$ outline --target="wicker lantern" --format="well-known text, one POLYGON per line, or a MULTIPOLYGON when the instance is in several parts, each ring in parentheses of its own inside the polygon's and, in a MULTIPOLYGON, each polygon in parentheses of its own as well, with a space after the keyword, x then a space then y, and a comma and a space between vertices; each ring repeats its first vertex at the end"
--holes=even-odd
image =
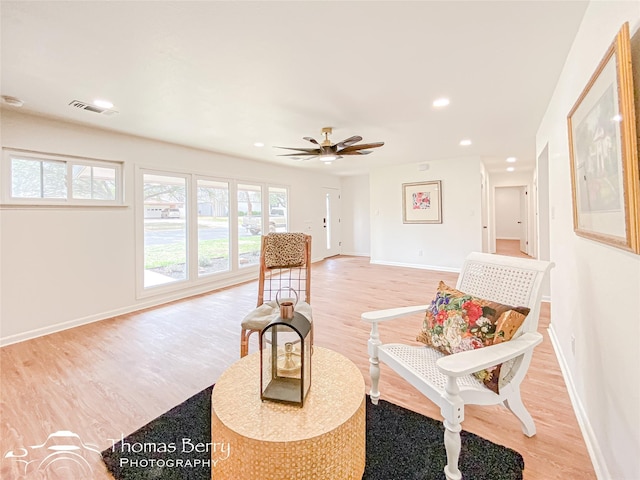
POLYGON ((285 301, 280 303, 280 316, 269 323, 260 333, 261 400, 266 400, 303 406, 305 400, 311 384, 311 355, 312 345, 311 322, 303 315, 295 311, 293 302, 285 301))

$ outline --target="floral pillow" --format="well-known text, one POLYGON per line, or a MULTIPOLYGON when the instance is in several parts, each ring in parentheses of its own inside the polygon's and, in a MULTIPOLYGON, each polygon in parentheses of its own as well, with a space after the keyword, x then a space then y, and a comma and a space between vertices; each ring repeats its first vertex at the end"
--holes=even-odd
MULTIPOLYGON (((416 339, 446 354, 450 354, 484 347, 510 340, 524 321, 531 309, 524 307, 513 307, 482 299, 466 294, 448 286, 441 280, 435 297, 427 311, 422 328, 416 339)), ((473 374, 493 391, 499 394, 500 364, 473 374)))

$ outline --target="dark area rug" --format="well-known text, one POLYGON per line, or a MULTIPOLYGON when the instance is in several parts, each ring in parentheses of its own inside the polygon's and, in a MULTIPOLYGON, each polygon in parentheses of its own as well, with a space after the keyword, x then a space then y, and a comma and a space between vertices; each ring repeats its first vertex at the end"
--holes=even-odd
MULTIPOLYGON (((211 480, 211 470, 207 463, 211 458, 211 451, 206 451, 206 444, 210 442, 211 386, 156 419, 103 452, 102 457, 108 469, 117 480, 211 480)), ((367 399, 367 438, 366 465, 363 480, 410 480, 425 479, 444 480, 443 470, 446 460, 443 438, 444 428, 440 422, 382 400, 375 406, 367 399)), ((493 443, 478 436, 463 431, 460 467, 465 480, 521 480, 524 463, 522 456, 513 450, 493 443)), ((220 458, 224 458, 225 452, 216 452, 220 458)), ((241 480, 261 480, 257 479, 236 479, 241 480)))

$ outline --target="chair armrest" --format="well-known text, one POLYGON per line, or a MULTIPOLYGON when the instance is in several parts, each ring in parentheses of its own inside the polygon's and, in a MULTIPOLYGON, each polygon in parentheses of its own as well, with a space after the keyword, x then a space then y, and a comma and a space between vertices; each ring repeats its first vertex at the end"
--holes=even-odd
POLYGON ((436 364, 439 370, 444 374, 450 376, 457 377, 476 372, 495 365, 499 364, 523 354, 537 346, 543 339, 542 335, 536 332, 528 332, 512 340, 495 345, 445 356, 437 360, 436 364))
POLYGON ((430 305, 417 305, 415 306, 403 307, 374 311, 365 312, 361 315, 361 319, 366 322, 371 323, 379 322, 401 317, 416 313, 425 312, 430 305))

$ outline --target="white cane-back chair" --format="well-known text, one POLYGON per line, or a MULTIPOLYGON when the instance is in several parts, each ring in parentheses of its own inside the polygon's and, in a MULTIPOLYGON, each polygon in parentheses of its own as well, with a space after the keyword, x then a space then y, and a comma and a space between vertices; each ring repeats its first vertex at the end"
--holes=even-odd
POLYGON ((528 307, 530 312, 511 340, 482 348, 446 355, 426 345, 383 344, 379 338, 378 323, 408 315, 426 311, 429 305, 403 307, 363 313, 362 320, 372 324, 368 348, 370 363, 371 386, 370 395, 373 404, 377 404, 380 397, 378 386, 380 374, 380 361, 386 364, 433 402, 440 407, 445 428, 444 439, 447 461, 444 471, 447 480, 460 480, 462 476, 458 464, 461 447, 460 433, 465 404, 488 405, 503 404, 519 419, 524 434, 530 437, 536 433, 534 421, 521 400, 520 385, 529 367, 534 347, 542 342, 542 335, 537 332, 541 299, 541 286, 553 263, 538 260, 479 253, 471 253, 465 260, 455 289, 473 296, 507 305, 528 307), (499 393, 494 392, 472 374, 502 363, 501 372, 507 372, 505 378, 501 378, 499 393))

